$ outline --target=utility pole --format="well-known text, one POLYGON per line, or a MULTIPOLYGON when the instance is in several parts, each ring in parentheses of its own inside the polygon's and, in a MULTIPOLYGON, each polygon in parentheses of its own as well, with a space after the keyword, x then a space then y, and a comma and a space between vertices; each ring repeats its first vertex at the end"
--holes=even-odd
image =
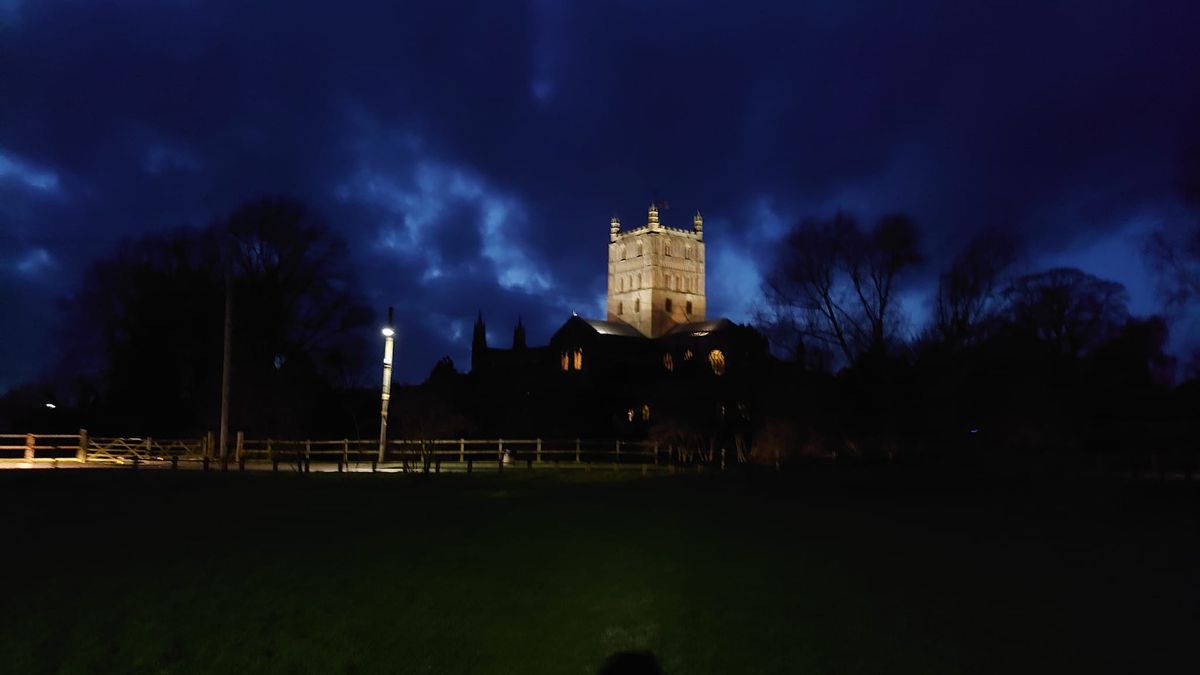
POLYGON ((226 471, 228 467, 228 449, 229 403, 231 376, 232 328, 233 283, 232 278, 232 257, 233 247, 227 241, 226 250, 224 329, 223 357, 219 433, 219 451, 222 471, 226 471))
POLYGON ((383 328, 381 332, 385 339, 383 369, 383 378, 381 396, 381 416, 378 455, 378 462, 383 463, 387 439, 387 426, 391 384, 394 342, 395 332, 393 322, 393 308, 389 306, 387 323, 383 328))

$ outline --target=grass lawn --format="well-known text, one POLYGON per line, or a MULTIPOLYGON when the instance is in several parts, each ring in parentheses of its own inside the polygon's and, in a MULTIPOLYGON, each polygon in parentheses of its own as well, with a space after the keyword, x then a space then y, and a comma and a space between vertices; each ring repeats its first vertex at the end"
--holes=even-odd
POLYGON ((0 672, 448 673, 593 674, 608 655, 625 650, 651 650, 667 673, 864 673, 1193 672, 1200 633, 1200 558, 1196 489, 1183 486, 1008 484, 889 475, 616 477, 605 473, 407 476, 261 475, 59 470, 2 473, 0 480, 4 525, 0 603, 0 672))

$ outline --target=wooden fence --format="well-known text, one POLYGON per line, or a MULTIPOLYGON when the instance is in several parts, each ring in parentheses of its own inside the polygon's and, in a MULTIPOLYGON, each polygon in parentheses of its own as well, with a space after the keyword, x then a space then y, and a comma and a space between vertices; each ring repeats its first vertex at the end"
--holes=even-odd
MULTIPOLYGON (((726 453, 722 450, 706 452, 682 451, 647 441, 576 439, 390 439, 382 450, 375 440, 312 440, 246 439, 240 431, 230 445, 228 459, 222 463, 211 433, 198 439, 155 439, 147 437, 93 437, 83 430, 73 435, 0 435, 0 465, 29 465, 45 464, 108 466, 170 465, 173 469, 189 462, 207 469, 216 464, 235 470, 257 469, 311 471, 315 463, 319 469, 340 471, 389 470, 436 472, 485 470, 500 471, 511 468, 591 468, 601 464, 616 469, 666 470, 681 464, 713 464, 725 469, 726 453)), ((740 454, 729 461, 745 461, 740 454)))

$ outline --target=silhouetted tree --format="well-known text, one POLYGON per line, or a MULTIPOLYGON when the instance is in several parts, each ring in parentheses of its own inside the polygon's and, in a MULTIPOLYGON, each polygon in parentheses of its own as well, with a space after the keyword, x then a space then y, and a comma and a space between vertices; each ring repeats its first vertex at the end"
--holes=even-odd
POLYGON ((997 230, 988 230, 974 236, 940 276, 934 311, 933 326, 936 338, 949 347, 956 348, 973 344, 986 335, 988 324, 993 324, 1003 308, 1003 291, 1008 282, 1005 276, 1017 257, 1018 248, 1015 238, 1010 234, 997 230))
POLYGON ((1172 228, 1160 228, 1150 235, 1145 250, 1148 262, 1157 276, 1159 294, 1171 310, 1180 311, 1190 308, 1200 300, 1200 213, 1200 154, 1200 145, 1195 145, 1184 155, 1179 172, 1179 191, 1185 204, 1193 210, 1187 222, 1173 224, 1172 228))
POLYGON ((1007 310, 1012 327, 1019 335, 1033 338, 1061 355, 1078 358, 1114 336, 1128 317, 1128 294, 1121 284, 1096 277, 1074 268, 1056 268, 1017 278, 1005 291, 1007 310))
POLYGON ((358 370, 363 329, 368 316, 359 298, 343 244, 317 215, 293 200, 269 198, 243 205, 226 219, 200 229, 181 229, 132 241, 90 267, 80 291, 65 304, 67 369, 82 373, 96 391, 97 403, 90 414, 92 425, 123 433, 195 433, 215 427, 219 397, 226 265, 231 265, 234 294, 234 421, 238 428, 287 433, 321 423, 314 406, 330 388, 343 384, 358 370))
POLYGON ((883 354, 895 340, 901 317, 896 291, 899 278, 920 260, 915 226, 906 215, 884 216, 870 232, 864 232, 849 214, 840 213, 829 219, 804 221, 790 232, 779 257, 764 284, 764 293, 768 306, 763 322, 768 333, 778 337, 790 328, 816 347, 836 350, 849 365, 867 354, 883 354))

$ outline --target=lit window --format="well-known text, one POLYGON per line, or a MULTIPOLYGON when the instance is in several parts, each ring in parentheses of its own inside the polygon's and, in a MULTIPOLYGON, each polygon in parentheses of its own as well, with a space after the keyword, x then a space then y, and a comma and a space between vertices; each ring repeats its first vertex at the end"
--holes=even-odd
POLYGON ((684 360, 690 360, 693 356, 693 352, 689 349, 687 349, 684 353, 684 360))
POLYGON ((725 372, 726 363, 724 354, 719 350, 711 350, 708 356, 710 365, 714 373, 719 376, 724 374, 725 372))
POLYGON ((686 314, 691 315, 693 311, 693 306, 692 301, 687 301, 686 304, 686 314))
POLYGON ((665 301, 665 311, 669 313, 670 312, 672 311, 672 301, 669 297, 665 301))
POLYGON ((583 359, 582 348, 577 348, 574 353, 574 366, 575 370, 582 370, 583 363, 583 359))
POLYGON ((650 419, 650 408, 648 404, 644 404, 641 411, 642 415, 642 421, 647 423, 650 419))
POLYGON ((567 351, 561 351, 561 367, 564 372, 569 370, 569 357, 567 351))
POLYGON ((627 412, 627 419, 629 422, 633 422, 634 418, 634 411, 631 407, 627 412))
POLYGON ((622 316, 623 312, 623 302, 619 302, 618 305, 618 310, 617 314, 622 316))
POLYGON ((669 353, 665 353, 663 357, 663 364, 666 370, 673 373, 674 367, 673 356, 669 353))

